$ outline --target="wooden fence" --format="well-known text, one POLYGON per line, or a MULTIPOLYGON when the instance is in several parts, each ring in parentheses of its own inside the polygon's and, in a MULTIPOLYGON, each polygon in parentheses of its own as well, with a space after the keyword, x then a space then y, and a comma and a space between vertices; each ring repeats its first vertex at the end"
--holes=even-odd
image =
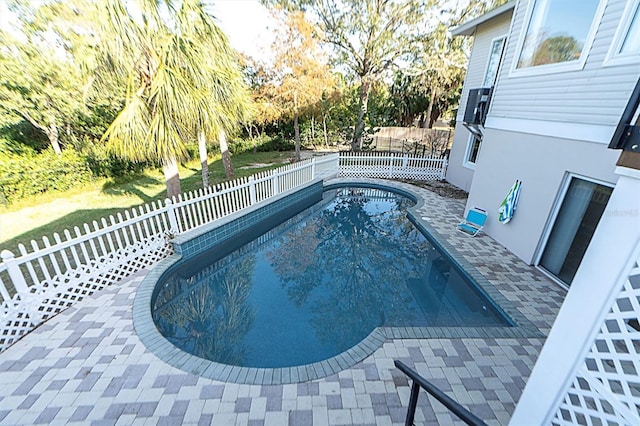
POLYGON ((20 243, 18 256, 7 250, 1 251, 0 276, 0 353, 39 324, 85 297, 142 269, 150 267, 172 253, 171 238, 316 179, 332 176, 350 176, 430 180, 444 178, 445 159, 413 158, 407 156, 344 153, 318 157, 178 196, 161 202, 154 202, 53 235, 53 241, 44 236, 41 242, 32 240, 29 247, 20 243))
POLYGON ((431 155, 431 156, 444 154, 452 143, 452 129, 433 128, 431 129, 413 127, 409 128, 386 127, 380 129, 376 134, 372 135, 368 149, 373 151, 395 153, 403 153, 414 157, 431 155))

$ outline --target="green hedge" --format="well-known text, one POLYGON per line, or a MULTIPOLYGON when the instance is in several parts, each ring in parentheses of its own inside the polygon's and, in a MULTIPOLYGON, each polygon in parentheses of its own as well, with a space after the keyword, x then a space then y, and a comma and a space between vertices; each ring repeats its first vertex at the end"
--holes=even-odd
POLYGON ((66 148, 61 155, 57 155, 50 149, 37 154, 2 157, 0 161, 0 195, 9 203, 19 199, 53 190, 63 191, 93 180, 93 174, 85 158, 72 150, 66 148))
POLYGON ((253 151, 254 147, 259 152, 282 151, 286 151, 294 149, 295 145, 293 140, 287 140, 278 135, 274 136, 263 134, 261 136, 253 139, 236 138, 229 141, 229 149, 234 154, 253 151))
POLYGON ((82 151, 83 154, 76 154, 82 156, 84 161, 94 176, 99 177, 113 178, 142 172, 145 168, 157 167, 160 165, 150 161, 135 162, 117 157, 108 151, 104 146, 90 146, 82 151))

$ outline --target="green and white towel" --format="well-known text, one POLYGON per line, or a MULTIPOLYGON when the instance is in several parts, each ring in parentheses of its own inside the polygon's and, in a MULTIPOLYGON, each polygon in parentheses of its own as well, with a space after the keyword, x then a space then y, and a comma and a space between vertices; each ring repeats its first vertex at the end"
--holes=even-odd
POLYGON ((499 210, 499 215, 498 220, 504 224, 508 223, 512 218, 515 211, 519 196, 521 184, 521 181, 517 180, 516 181, 509 191, 509 192, 501 204, 499 210))

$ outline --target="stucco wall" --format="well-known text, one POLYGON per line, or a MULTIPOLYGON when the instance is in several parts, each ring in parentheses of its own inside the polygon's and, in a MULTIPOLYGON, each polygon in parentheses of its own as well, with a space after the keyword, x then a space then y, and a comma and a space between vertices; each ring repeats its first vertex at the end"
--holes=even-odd
POLYGON ((448 169, 446 175, 446 180, 450 183, 468 192, 470 189, 474 173, 474 169, 464 165, 466 149, 467 144, 470 136, 468 130, 463 126, 461 121, 457 121, 454 133, 453 142, 450 153, 448 169))
POLYGON ((620 153, 601 144, 490 129, 487 129, 478 160, 467 204, 467 209, 475 206, 486 209, 490 215, 484 231, 526 262, 532 264, 540 241, 563 181, 569 172, 614 184, 617 180, 614 174, 615 165, 620 153), (505 225, 498 221, 498 207, 517 178, 522 181, 520 197, 516 212, 511 222, 505 225))

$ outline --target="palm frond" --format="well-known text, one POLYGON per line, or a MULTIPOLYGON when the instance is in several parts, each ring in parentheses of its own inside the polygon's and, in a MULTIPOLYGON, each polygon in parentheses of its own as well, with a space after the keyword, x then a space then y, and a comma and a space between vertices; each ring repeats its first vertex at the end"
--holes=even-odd
MULTIPOLYGON (((102 137, 102 141, 107 141, 108 148, 117 155, 135 161, 141 161, 148 159, 147 154, 146 137, 149 127, 150 113, 144 100, 138 96, 133 96, 118 115, 102 137)), ((152 157, 153 161, 160 157, 152 157)))
POLYGON ((221 130, 229 131, 250 116, 252 101, 234 52, 225 36, 199 0, 105 0, 101 5, 104 17, 101 39, 101 70, 117 75, 119 80, 127 84, 126 105, 103 137, 118 155, 139 160, 144 158, 163 161, 169 159, 185 159, 187 155, 186 144, 201 130, 213 140, 221 130))

